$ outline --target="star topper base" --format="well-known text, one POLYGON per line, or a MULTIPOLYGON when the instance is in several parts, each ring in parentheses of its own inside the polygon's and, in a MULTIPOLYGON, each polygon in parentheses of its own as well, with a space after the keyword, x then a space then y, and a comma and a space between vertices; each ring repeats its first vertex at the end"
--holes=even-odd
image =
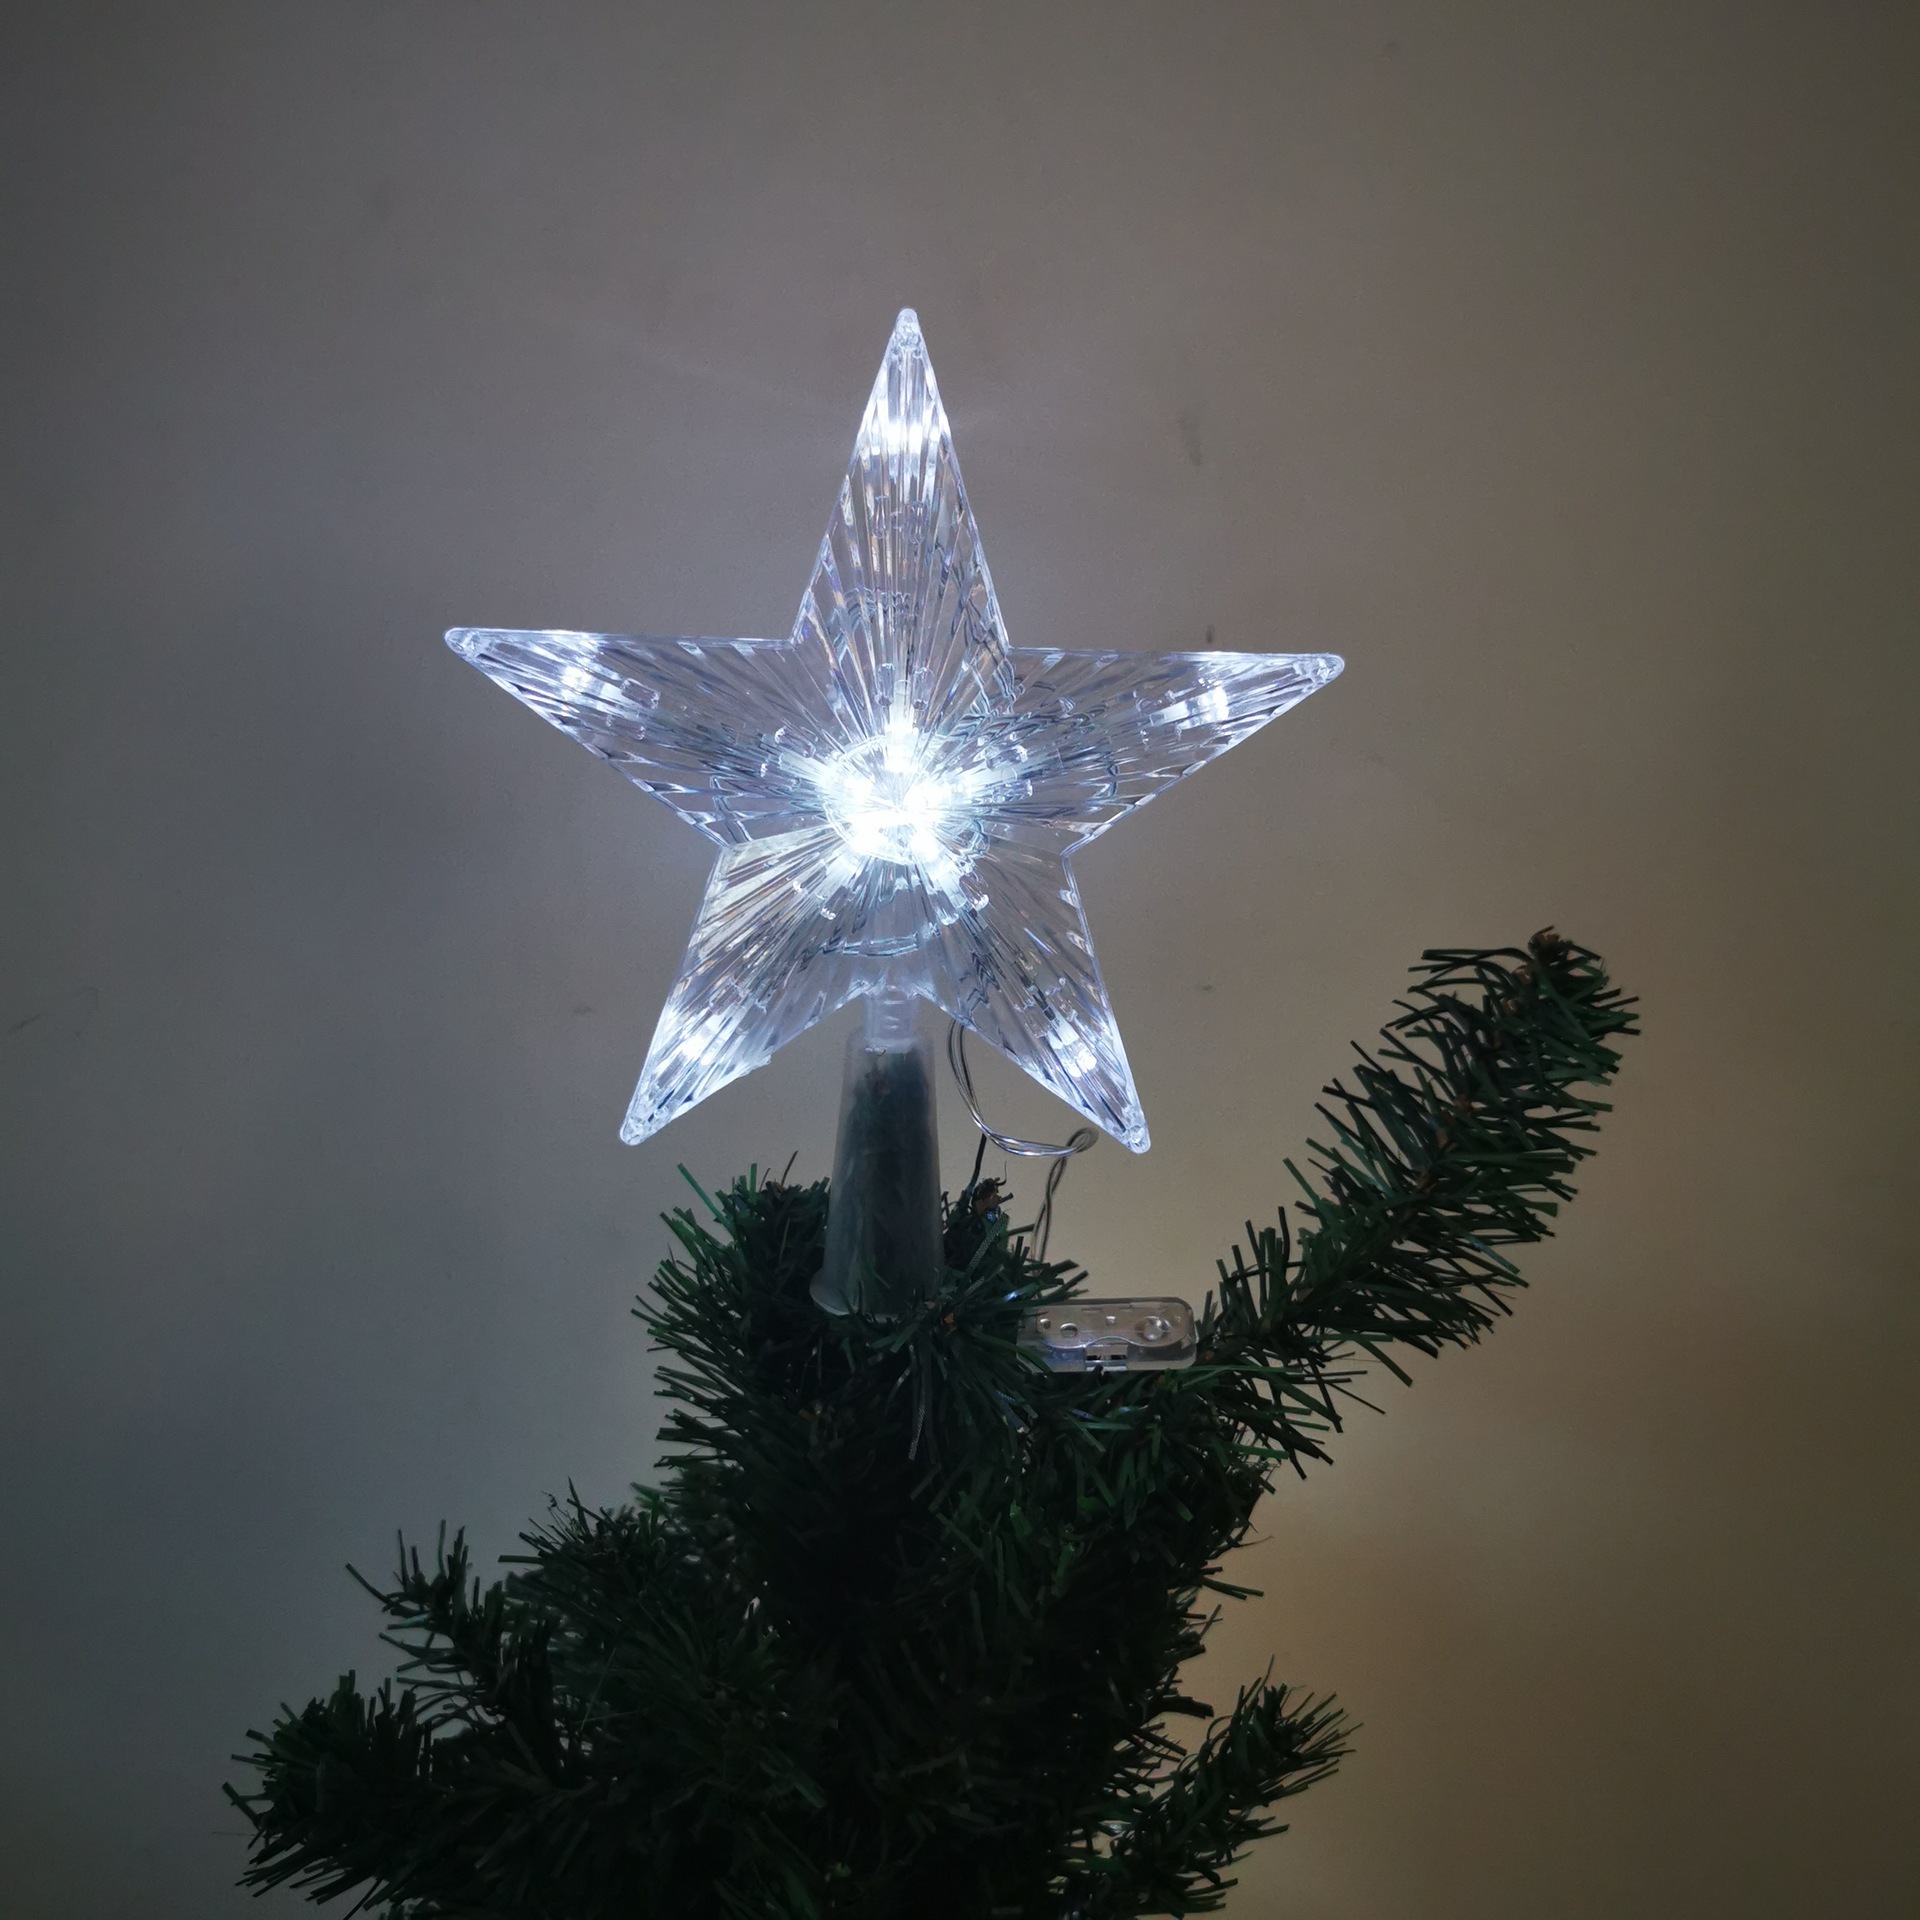
POLYGON ((884 993, 865 997, 863 1024, 848 1038, 822 1268, 810 1292, 828 1313, 900 1318, 934 1295, 942 1275, 940 1182, 932 1048, 917 1024, 917 1002, 907 995, 884 993))

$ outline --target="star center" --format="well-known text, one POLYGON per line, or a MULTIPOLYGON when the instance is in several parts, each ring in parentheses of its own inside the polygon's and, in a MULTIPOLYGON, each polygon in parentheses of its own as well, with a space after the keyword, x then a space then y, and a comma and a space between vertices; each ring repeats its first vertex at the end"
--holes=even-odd
POLYGON ((972 770, 942 768, 934 751, 935 741, 911 725, 895 723, 819 765, 814 776, 824 813, 850 851, 860 857, 938 871, 961 863, 981 832, 975 804, 982 782, 972 770))

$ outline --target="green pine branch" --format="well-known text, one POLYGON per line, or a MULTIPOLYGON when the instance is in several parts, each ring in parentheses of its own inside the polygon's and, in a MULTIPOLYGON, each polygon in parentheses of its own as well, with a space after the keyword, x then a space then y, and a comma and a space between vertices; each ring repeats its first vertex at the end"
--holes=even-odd
POLYGON ((1632 1004, 1611 985, 1599 957, 1546 929, 1521 950, 1428 952, 1410 993, 1374 1051, 1359 1050, 1352 1090, 1337 1081, 1318 1110, 1332 1132, 1330 1144, 1313 1143, 1312 1179, 1286 1164, 1306 1196, 1298 1207, 1306 1222, 1296 1252, 1285 1215, 1234 1249, 1202 1328, 1203 1355, 1249 1434, 1290 1464, 1326 1459, 1324 1436, 1340 1429, 1340 1402, 1366 1359, 1407 1380, 1395 1347, 1430 1356, 1447 1346, 1473 1344, 1509 1308, 1505 1296, 1526 1282, 1501 1249, 1546 1239, 1608 1103, 1596 1096, 1620 1064, 1613 1041, 1635 1032, 1632 1004))
POLYGON ((749 1177, 669 1219, 677 1244, 640 1313, 663 1356, 663 1481, 622 1508, 557 1507, 497 1584, 481 1586, 458 1536, 427 1563, 407 1551, 382 1604, 402 1683, 363 1695, 353 1679, 254 1737, 250 1885, 296 1884, 320 1900, 351 1892, 396 1916, 790 1915, 805 1920, 1177 1916, 1218 1909, 1233 1860, 1274 1825, 1269 1809, 1332 1771, 1349 1731, 1338 1708, 1263 1682, 1218 1720, 1186 1684, 1219 1598, 1241 1592, 1224 1570, 1277 1471, 1325 1460, 1363 1368, 1478 1340, 1522 1281, 1505 1250, 1543 1238, 1571 1189, 1632 1017, 1593 954, 1545 933, 1520 950, 1428 954, 1397 1019, 1327 1098, 1296 1212, 1235 1249, 1201 1318, 1201 1363, 1184 1373, 1107 1377, 1047 1375, 1016 1344, 1020 1315, 1079 1287, 1071 1266, 1037 1261, 988 1188, 961 1194, 946 1218, 946 1280, 924 1312, 895 1324, 823 1317, 807 1292, 821 1260, 826 1190, 749 1177), (1170 1730, 1182 1718, 1208 1723, 1191 1752, 1170 1730))
POLYGON ((1225 1871, 1257 1839, 1286 1831, 1267 1810, 1332 1774, 1345 1751, 1345 1719, 1333 1704, 1295 1696, 1266 1682, 1241 1692, 1231 1714, 1211 1727, 1196 1751, 1180 1759, 1100 1845, 1085 1845, 1062 1879, 1063 1910, 1083 1920, 1144 1914, 1179 1916, 1219 1910, 1233 1881, 1225 1871))

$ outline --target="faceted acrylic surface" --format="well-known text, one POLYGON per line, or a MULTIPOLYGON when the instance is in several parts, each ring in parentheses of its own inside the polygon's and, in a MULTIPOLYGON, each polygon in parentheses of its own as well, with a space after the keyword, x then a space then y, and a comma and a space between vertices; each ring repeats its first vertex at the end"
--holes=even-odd
POLYGON ((1015 648, 1009 644, 918 323, 909 310, 896 323, 791 640, 672 639, 542 630, 453 629, 455 651, 713 839, 720 850, 679 976, 664 1008, 621 1134, 641 1141, 852 998, 886 988, 920 994, 979 1034, 1087 1118, 1138 1152, 1149 1136, 1070 868, 1071 851, 1327 683, 1343 664, 1332 654, 1131 653, 1015 648))

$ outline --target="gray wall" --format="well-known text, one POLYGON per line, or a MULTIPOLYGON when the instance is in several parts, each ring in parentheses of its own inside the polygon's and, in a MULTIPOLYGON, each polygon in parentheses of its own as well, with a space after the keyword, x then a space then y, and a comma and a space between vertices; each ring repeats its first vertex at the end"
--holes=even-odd
MULTIPOLYGON (((16 10, 7 35, 0 1067, 0 1908, 19 1918, 239 1915, 237 1823, 214 1791, 248 1724, 380 1654, 342 1562, 385 1567, 393 1531, 462 1519, 490 1553, 567 1480, 609 1499, 652 1460, 649 1364, 626 1306, 661 1250, 679 1162, 715 1180, 755 1159, 826 1168, 840 1034, 822 1029, 639 1151, 614 1132, 703 884, 703 843, 443 649, 451 622, 778 634, 789 623, 896 306, 922 312, 1010 627, 1024 644, 1336 649, 1339 684, 1091 850, 1082 885, 1158 1144, 1142 1161, 1104 1145, 1069 1175, 1056 1239, 1109 1288, 1204 1288, 1214 1253, 1279 1200, 1315 1094, 1427 944, 1515 939, 1550 920, 1607 952, 1646 1010, 1600 1159, 1513 1325, 1386 1395, 1327 1470, 1273 1501, 1243 1607, 1205 1664, 1216 1695, 1263 1668, 1342 1696, 1365 1724, 1358 1755, 1251 1864, 1230 1911, 1347 1919, 1890 1915, 1916 1910, 1913 1131, 1916 16, 1896 5, 1516 4, 1448 6, 63 6, 16 10)), ((995 1070, 990 1096, 1014 1125, 1060 1125, 1044 1097, 995 1070)))

